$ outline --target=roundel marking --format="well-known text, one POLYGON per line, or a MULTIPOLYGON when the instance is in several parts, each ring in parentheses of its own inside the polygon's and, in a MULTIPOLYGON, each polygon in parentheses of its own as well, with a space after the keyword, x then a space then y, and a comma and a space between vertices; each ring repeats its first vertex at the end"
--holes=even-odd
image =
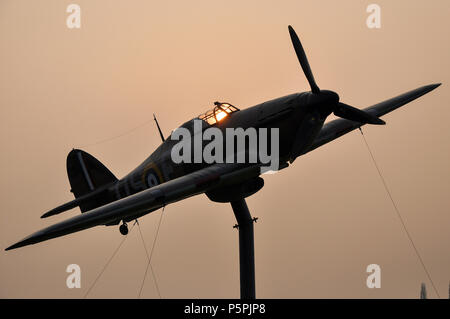
POLYGON ((150 188, 160 184, 164 181, 163 180, 161 173, 157 167, 154 163, 149 163, 144 169, 142 177, 142 180, 146 187, 150 188))
POLYGON ((155 186, 159 184, 158 179, 154 173, 150 170, 149 170, 147 174, 146 181, 148 187, 151 187, 155 186))

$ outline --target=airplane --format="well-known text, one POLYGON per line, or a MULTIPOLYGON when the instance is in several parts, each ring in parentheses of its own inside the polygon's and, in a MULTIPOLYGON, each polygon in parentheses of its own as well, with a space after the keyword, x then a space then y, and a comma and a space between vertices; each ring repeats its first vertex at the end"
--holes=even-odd
MULTIPOLYGON (((231 203, 240 227, 250 215, 237 215, 238 211, 249 212, 244 199, 258 192, 264 185, 264 179, 260 176, 262 163, 174 163, 171 157, 171 150, 177 141, 170 136, 165 139, 156 120, 162 141, 161 145, 142 163, 122 179, 118 179, 98 160, 82 150, 74 149, 67 155, 67 173, 74 199, 45 213, 41 218, 46 218, 79 206, 81 214, 43 229, 6 248, 10 250, 66 235, 99 225, 119 225, 120 233, 124 235, 128 233, 127 223, 170 204, 204 192, 211 201, 231 203)), ((380 117, 414 100, 438 87, 440 83, 423 86, 366 108, 359 109, 341 102, 338 94, 332 91, 320 89, 315 80, 302 44, 293 28, 288 26, 290 37, 300 65, 312 91, 287 95, 241 110, 229 103, 217 102, 213 108, 200 116, 185 123, 181 126, 192 131, 194 120, 201 120, 204 128, 215 127, 222 131, 228 128, 279 128, 279 170, 284 169, 294 162, 297 157, 304 155, 366 124, 381 125, 386 124, 380 117), (332 114, 340 118, 325 123, 326 118, 332 114)), ((253 249, 246 251, 253 255, 253 249)))

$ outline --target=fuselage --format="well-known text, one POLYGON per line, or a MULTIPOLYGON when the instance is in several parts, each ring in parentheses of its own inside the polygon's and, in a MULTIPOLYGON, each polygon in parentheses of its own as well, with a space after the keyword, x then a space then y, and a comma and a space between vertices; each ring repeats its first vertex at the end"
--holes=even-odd
MULTIPOLYGON (((292 162, 296 157, 301 155, 312 143, 322 127, 326 118, 330 113, 328 106, 336 101, 337 95, 330 91, 324 91, 319 95, 310 92, 295 93, 268 101, 236 112, 214 125, 223 132, 228 128, 268 128, 279 128, 279 163, 292 162)), ((110 187, 110 192, 113 192, 116 199, 120 199, 157 185, 203 168, 213 164, 209 163, 174 163, 171 157, 172 147, 178 142, 170 136, 141 164, 127 175, 110 187)), ((199 118, 195 118, 180 126, 193 131, 193 121, 199 118)), ((206 123, 203 123, 203 130, 211 126, 206 123)))

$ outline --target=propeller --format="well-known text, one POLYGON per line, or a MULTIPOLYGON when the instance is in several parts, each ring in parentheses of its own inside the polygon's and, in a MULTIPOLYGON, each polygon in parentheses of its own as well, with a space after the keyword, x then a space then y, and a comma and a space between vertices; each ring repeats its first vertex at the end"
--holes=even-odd
POLYGON ((320 90, 316 83, 310 67, 309 63, 302 45, 294 29, 289 25, 288 27, 291 39, 293 45, 298 59, 305 75, 310 85, 312 93, 320 93, 320 90))
MULTIPOLYGON (((330 113, 333 112, 337 116, 349 120, 359 122, 365 124, 370 124, 381 125, 386 123, 379 118, 371 114, 354 107, 341 102, 340 103, 337 94, 333 93, 337 97, 336 101, 332 103, 330 113)), ((294 29, 289 25, 288 27, 292 43, 301 67, 309 83, 312 93, 319 96, 324 94, 330 95, 330 91, 325 92, 320 90, 320 89, 315 81, 313 74, 303 47, 294 29)))
POLYGON ((383 125, 387 123, 376 116, 341 102, 338 102, 333 111, 334 115, 346 119, 367 124, 383 125))

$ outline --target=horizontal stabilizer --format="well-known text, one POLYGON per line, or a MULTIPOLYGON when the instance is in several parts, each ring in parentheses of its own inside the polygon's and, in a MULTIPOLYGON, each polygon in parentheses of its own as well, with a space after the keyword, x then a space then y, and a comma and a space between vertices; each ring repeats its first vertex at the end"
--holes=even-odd
POLYGON ((101 196, 101 194, 107 191, 107 187, 104 187, 97 189, 90 193, 81 196, 71 201, 61 205, 47 212, 41 216, 41 218, 45 218, 56 215, 76 207, 82 205, 97 196, 101 196))

